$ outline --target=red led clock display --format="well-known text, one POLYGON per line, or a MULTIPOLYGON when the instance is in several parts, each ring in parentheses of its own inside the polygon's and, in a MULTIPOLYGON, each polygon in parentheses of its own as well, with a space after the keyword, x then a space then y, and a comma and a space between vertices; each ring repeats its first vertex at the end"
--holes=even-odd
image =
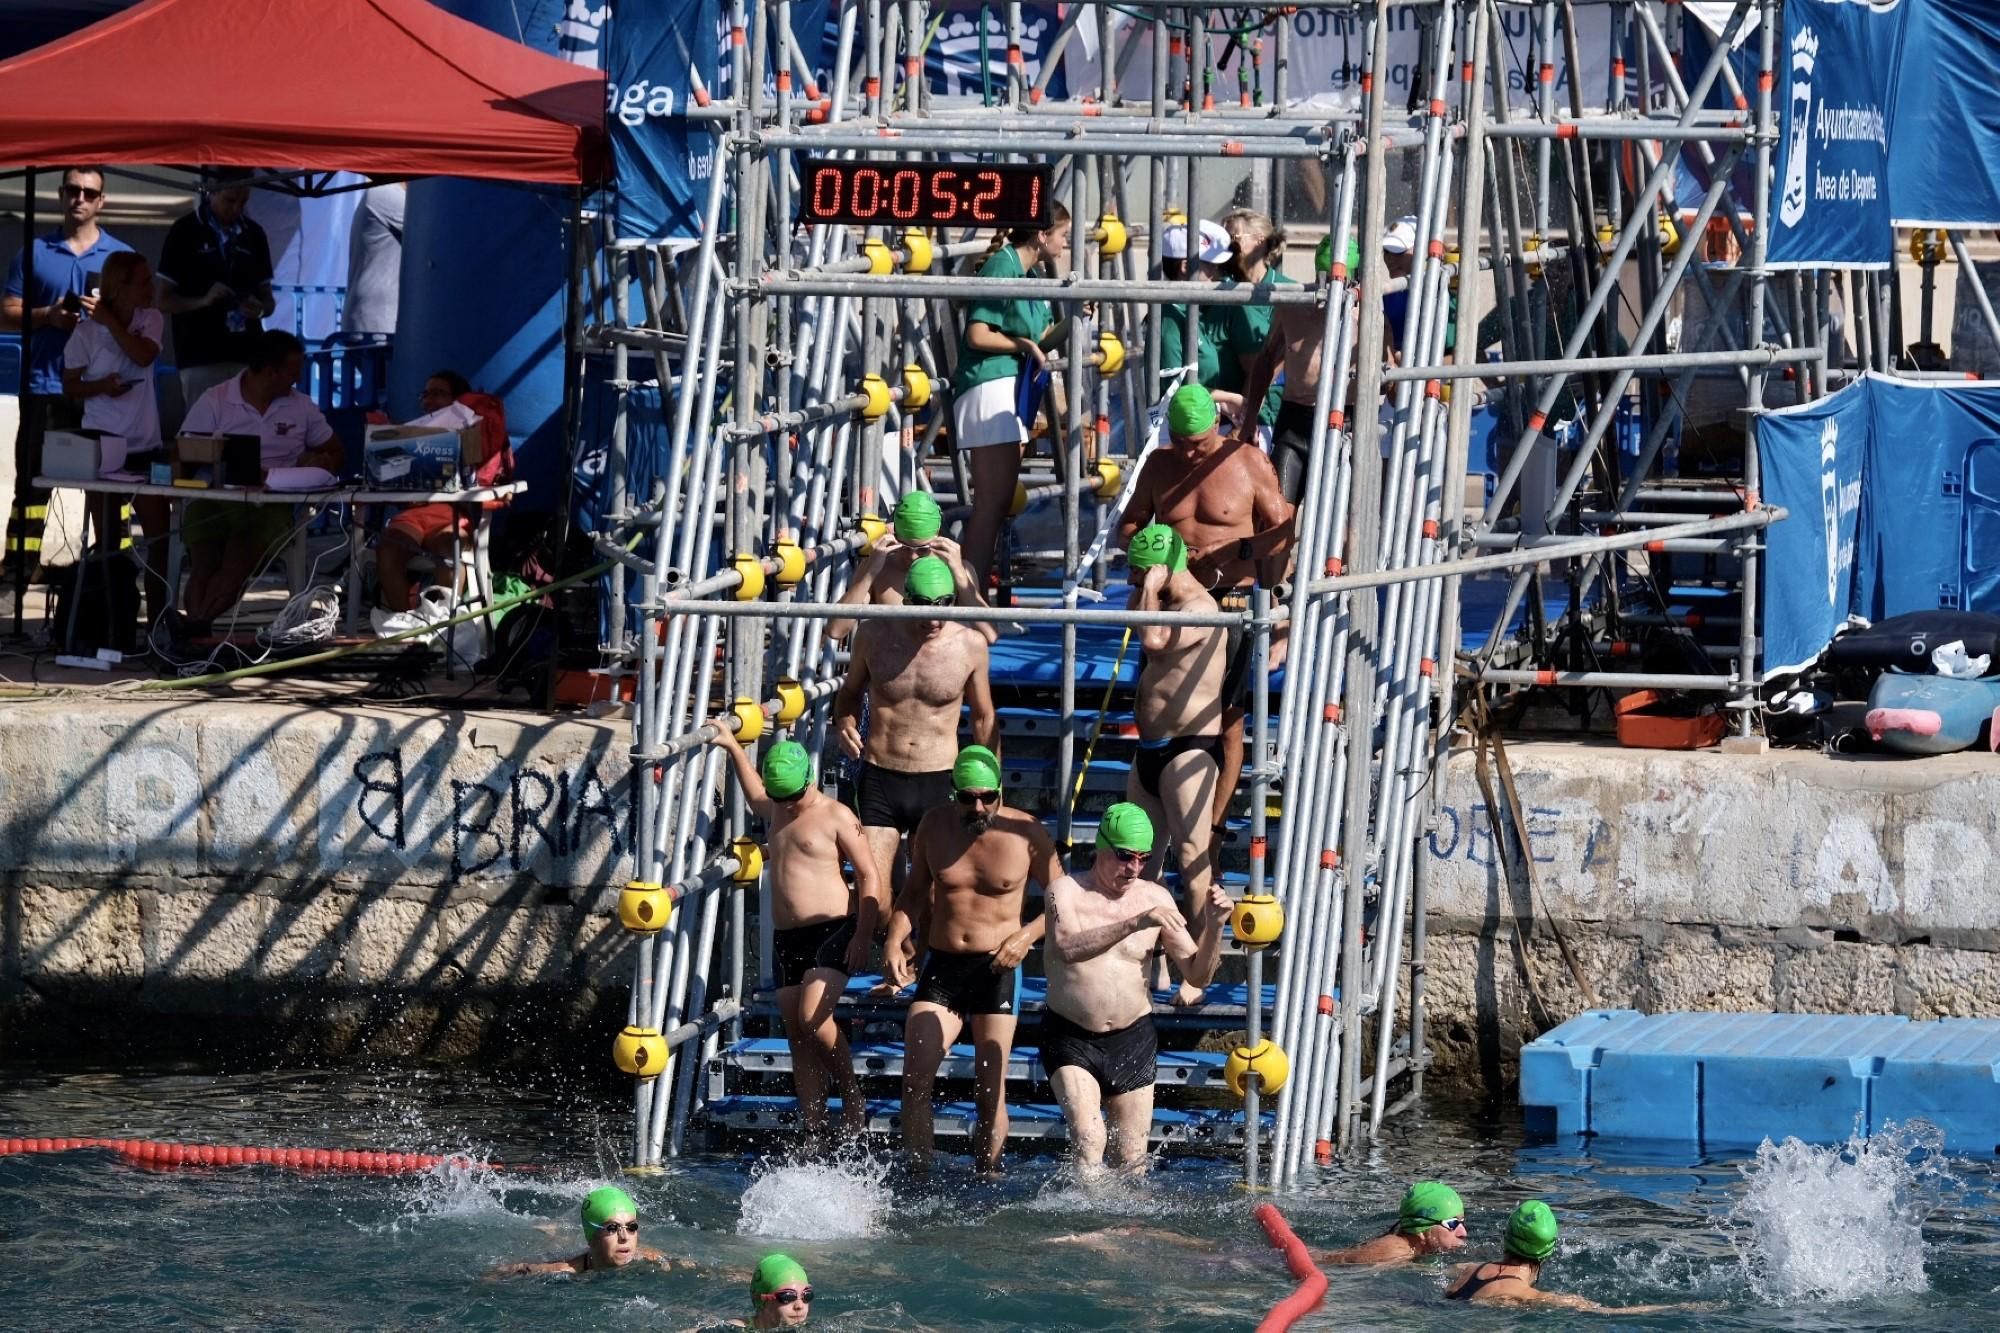
POLYGON ((800 221, 810 223, 849 224, 955 224, 981 227, 1046 226, 1052 173, 1048 165, 957 163, 862 162, 806 159, 801 170, 800 221))

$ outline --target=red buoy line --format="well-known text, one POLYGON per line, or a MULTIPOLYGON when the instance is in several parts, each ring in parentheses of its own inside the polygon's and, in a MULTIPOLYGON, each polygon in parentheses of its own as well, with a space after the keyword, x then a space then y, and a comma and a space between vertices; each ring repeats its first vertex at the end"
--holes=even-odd
POLYGON ((1322 1303, 1328 1283, 1324 1274, 1313 1262, 1306 1248, 1273 1204, 1266 1202, 1258 1205, 1253 1214, 1262 1226, 1271 1245, 1283 1253, 1291 1274, 1298 1284, 1292 1293, 1275 1303, 1257 1327, 1257 1333, 1283 1333, 1322 1303))
POLYGON ((500 1164, 475 1160, 466 1156, 352 1150, 169 1143, 151 1140, 68 1137, 0 1138, 0 1155, 66 1152, 85 1149, 109 1150, 128 1163, 151 1168, 266 1166, 305 1172, 342 1171, 375 1174, 405 1174, 428 1171, 441 1165, 498 1170, 509 1169, 500 1164))

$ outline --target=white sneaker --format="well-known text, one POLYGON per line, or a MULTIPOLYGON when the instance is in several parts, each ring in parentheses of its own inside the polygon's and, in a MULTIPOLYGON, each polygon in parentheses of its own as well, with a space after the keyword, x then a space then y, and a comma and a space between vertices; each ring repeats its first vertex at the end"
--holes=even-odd
POLYGON ((390 612, 378 607, 370 611, 371 626, 380 638, 429 627, 432 621, 418 612, 390 612))

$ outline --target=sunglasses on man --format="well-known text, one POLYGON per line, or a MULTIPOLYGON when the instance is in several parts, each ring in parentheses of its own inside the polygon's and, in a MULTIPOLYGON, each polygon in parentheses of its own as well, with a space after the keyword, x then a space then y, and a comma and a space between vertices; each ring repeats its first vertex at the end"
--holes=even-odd
POLYGON ((955 793, 955 800, 962 805, 973 806, 999 803, 1000 795, 999 791, 960 790, 955 793))
POLYGON ((60 194, 67 199, 81 199, 85 201, 96 202, 104 196, 101 189, 66 184, 61 187, 60 194))

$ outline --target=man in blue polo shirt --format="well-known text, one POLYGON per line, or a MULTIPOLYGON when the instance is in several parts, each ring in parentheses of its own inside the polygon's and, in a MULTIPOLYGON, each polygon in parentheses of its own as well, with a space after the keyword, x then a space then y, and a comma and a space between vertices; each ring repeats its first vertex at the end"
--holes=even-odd
MULTIPOLYGON (((30 328, 28 398, 22 402, 16 448, 16 478, 13 515, 6 534, 9 564, 23 551, 31 568, 38 563, 47 492, 31 490, 26 483, 39 471, 43 435, 50 429, 75 429, 82 424, 82 405, 62 397, 63 354, 71 332, 94 311, 96 300, 91 281, 110 254, 132 248, 99 228, 97 219, 106 201, 104 170, 93 166, 76 166, 64 170, 59 188, 62 223, 33 242, 32 250, 15 255, 0 302, 0 332, 30 328)), ((14 392, 17 386, 7 384, 0 392, 14 392)))

